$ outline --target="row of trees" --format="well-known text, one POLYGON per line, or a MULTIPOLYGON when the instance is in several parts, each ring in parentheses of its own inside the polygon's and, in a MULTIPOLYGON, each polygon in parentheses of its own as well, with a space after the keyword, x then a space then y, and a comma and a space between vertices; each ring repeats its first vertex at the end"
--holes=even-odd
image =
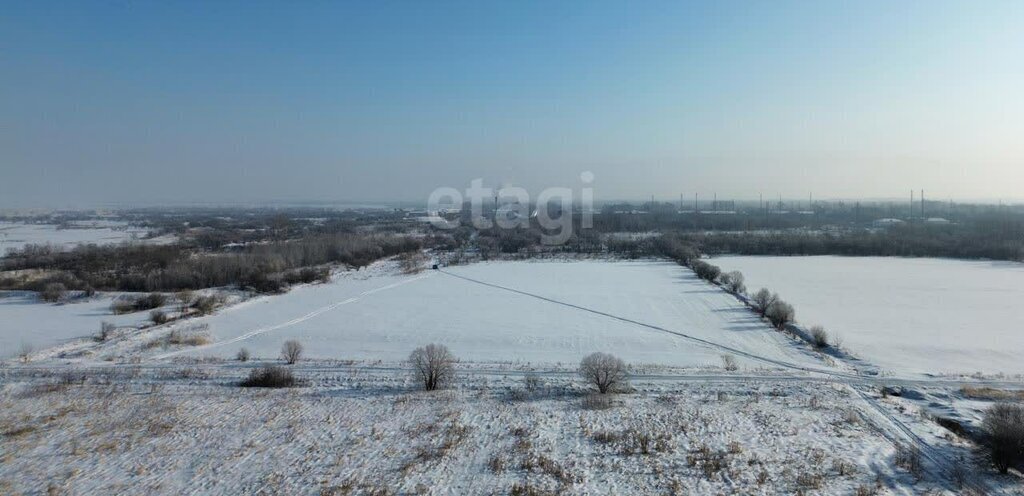
POLYGON ((66 252, 49 246, 29 246, 0 260, 0 270, 36 269, 52 272, 48 277, 14 277, 0 278, 0 289, 23 289, 41 291, 51 284, 62 284, 66 290, 159 291, 173 291, 234 285, 262 292, 275 292, 297 282, 309 282, 327 277, 328 271, 313 267, 333 263, 362 267, 384 257, 420 250, 423 246, 420 240, 409 236, 340 234, 312 236, 288 241, 279 241, 246 246, 235 252, 208 252, 181 245, 154 246, 144 245, 99 246, 84 245, 66 252))

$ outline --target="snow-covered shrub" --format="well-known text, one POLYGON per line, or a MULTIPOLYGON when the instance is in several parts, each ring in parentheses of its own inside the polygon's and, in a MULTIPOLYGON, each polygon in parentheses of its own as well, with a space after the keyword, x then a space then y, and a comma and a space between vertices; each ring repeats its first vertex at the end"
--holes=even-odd
POLYGON ((295 364, 301 356, 303 349, 302 344, 295 340, 287 340, 282 346, 281 355, 282 359, 290 365, 295 364))
POLYGON ((250 358, 250 353, 248 349, 243 347, 238 352, 236 355, 236 359, 241 362, 247 362, 250 358))
POLYGON ((723 368, 728 371, 734 371, 738 370, 738 365, 734 356, 730 354, 722 354, 721 357, 723 368))
POLYGON ((769 308, 770 308, 773 303, 779 299, 778 295, 772 292, 766 288, 762 288, 750 298, 753 303, 754 309, 759 313, 761 317, 765 317, 769 308))
POLYGON ((827 332, 821 325, 817 325, 810 328, 809 331, 812 343, 815 347, 821 349, 826 348, 829 344, 829 337, 827 332))
POLYGON ((795 318, 795 309, 789 304, 777 298, 768 308, 765 314, 774 326, 779 329, 784 329, 786 325, 793 321, 795 318))
POLYGON ((731 292, 735 294, 740 294, 746 291, 745 282, 745 278, 741 272, 737 271, 733 271, 721 274, 719 277, 719 282, 731 292))
POLYGON ((595 386, 602 395, 626 384, 627 376, 627 368, 625 363, 619 358, 606 353, 596 352, 585 357, 581 362, 579 372, 583 379, 590 384, 595 386))
POLYGON ((447 385, 454 379, 456 358, 451 353, 446 346, 438 344, 430 344, 424 347, 418 348, 411 353, 408 361, 412 367, 415 378, 423 384, 425 390, 432 391, 447 385))
POLYGON ((166 313, 162 311, 158 310, 153 310, 150 314, 150 319, 154 324, 159 325, 167 323, 170 319, 166 313))
POLYGON ((66 297, 67 289, 65 285, 61 283, 51 283, 46 285, 42 292, 40 293, 40 297, 43 301, 50 302, 57 302, 62 300, 66 297))
POLYGON ((984 434, 983 446, 985 451, 985 455, 995 468, 1005 475, 1010 467, 1019 467, 1024 461, 1024 407, 1018 404, 1006 403, 996 403, 986 413, 982 423, 984 434))
POLYGON ((721 274, 721 269, 716 266, 700 260, 693 260, 690 264, 691 268, 698 277, 707 281, 712 282, 716 281, 721 274))

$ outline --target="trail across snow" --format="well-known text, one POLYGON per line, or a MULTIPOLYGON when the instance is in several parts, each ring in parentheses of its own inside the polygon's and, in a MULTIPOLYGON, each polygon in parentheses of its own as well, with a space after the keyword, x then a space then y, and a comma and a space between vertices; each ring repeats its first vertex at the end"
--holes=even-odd
MULTIPOLYGON (((187 349, 170 352, 157 355, 151 358, 159 360, 183 354, 187 352, 200 351, 212 348, 224 346, 240 342, 262 334, 290 327, 299 324, 331 311, 339 307, 359 301, 361 297, 352 297, 316 309, 304 315, 276 325, 256 329, 246 333, 226 340, 214 342, 209 344, 187 349)), ((431 276, 427 274, 386 285, 372 290, 363 291, 359 296, 368 296, 431 276)))
POLYGON ((688 270, 668 262, 586 262, 501 262, 449 268, 442 275, 432 271, 418 276, 381 276, 298 288, 284 295, 265 298, 196 320, 208 324, 214 343, 208 346, 152 353, 149 358, 162 359, 178 356, 233 356, 237 350, 228 345, 244 345, 255 357, 276 357, 283 341, 294 338, 303 343, 309 358, 400 361, 414 348, 433 342, 445 343, 462 360, 481 362, 510 362, 542 364, 576 363, 586 354, 596 351, 613 352, 632 363, 677 366, 719 365, 723 353, 735 354, 741 362, 808 371, 828 369, 802 345, 769 328, 731 296, 693 276, 688 270))

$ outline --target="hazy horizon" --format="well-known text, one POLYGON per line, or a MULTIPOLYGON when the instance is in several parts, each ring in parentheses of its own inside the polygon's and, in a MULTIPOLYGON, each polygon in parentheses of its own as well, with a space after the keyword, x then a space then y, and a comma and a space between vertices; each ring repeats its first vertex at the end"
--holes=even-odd
POLYGON ((1005 202, 1024 200, 1024 97, 1024 2, 888 2, 648 3, 642 5, 607 2, 512 3, 276 4, 272 3, 24 2, 6 5, 0 23, 0 208, 301 202, 366 203, 424 202, 435 187, 468 188, 472 179, 482 178, 487 186, 520 185, 534 194, 549 186, 580 188, 580 173, 592 170, 597 201, 693 198, 747 200, 787 198, 908 200, 911 188, 934 200, 1005 202))

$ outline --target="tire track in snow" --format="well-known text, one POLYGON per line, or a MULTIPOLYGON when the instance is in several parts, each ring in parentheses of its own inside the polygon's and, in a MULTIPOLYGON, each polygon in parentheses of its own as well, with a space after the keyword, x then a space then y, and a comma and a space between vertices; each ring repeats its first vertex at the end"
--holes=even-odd
MULTIPOLYGON (((651 329, 668 333, 690 340, 702 346, 729 352, 755 360, 789 369, 826 375, 840 379, 842 383, 852 386, 859 383, 868 383, 864 377, 830 370, 803 366, 750 353, 725 345, 661 327, 593 309, 516 289, 482 281, 440 270, 444 274, 470 282, 534 298, 651 329)), ((879 423, 870 420, 864 412, 860 414, 872 426, 895 445, 899 442, 897 438, 902 437, 911 445, 917 448, 924 458, 931 462, 933 468, 932 475, 936 483, 943 480, 948 472, 957 463, 914 432, 910 427, 888 412, 875 400, 854 387, 855 391, 862 401, 873 411, 874 415, 883 418, 893 429, 886 428, 879 423)), ((991 488, 981 479, 970 479, 965 485, 984 494, 990 493, 991 488)))
POLYGON ((362 292, 358 297, 351 297, 316 309, 304 315, 276 325, 256 329, 230 339, 199 346, 156 355, 152 359, 161 360, 183 354, 222 346, 240 342, 262 334, 293 326, 311 319, 345 305, 357 302, 363 297, 368 296, 413 282, 431 276, 431 274, 426 274, 362 292))
POLYGON ((703 347, 735 354, 746 358, 789 369, 806 372, 823 374, 850 380, 861 380, 860 376, 824 369, 799 365, 781 360, 774 359, 762 356, 691 335, 594 309, 520 290, 459 275, 443 270, 438 271, 444 274, 470 282, 522 295, 613 319, 627 323, 670 334, 692 341, 703 347))

